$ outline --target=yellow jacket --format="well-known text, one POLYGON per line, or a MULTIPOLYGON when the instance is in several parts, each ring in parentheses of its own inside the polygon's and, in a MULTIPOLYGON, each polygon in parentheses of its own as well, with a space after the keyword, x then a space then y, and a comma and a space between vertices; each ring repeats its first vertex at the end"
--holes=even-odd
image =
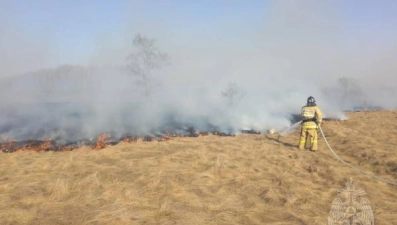
POLYGON ((323 116, 321 110, 316 106, 303 106, 301 110, 302 122, 302 127, 308 129, 317 129, 317 124, 323 123, 322 122, 322 118, 323 116))

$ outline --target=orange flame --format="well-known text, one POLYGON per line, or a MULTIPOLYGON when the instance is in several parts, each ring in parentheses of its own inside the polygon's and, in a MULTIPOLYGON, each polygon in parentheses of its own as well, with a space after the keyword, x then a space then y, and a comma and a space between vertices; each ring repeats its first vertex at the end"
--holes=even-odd
POLYGON ((138 138, 134 136, 126 136, 121 140, 124 142, 130 143, 133 142, 137 142, 138 140, 138 138))
POLYGON ((102 133, 104 134, 99 135, 95 146, 95 150, 96 148, 97 150, 105 148, 107 146, 106 141, 106 139, 110 136, 106 133, 102 133))
POLYGON ((41 144, 39 147, 38 151, 45 151, 51 149, 52 145, 52 141, 53 140, 49 139, 48 140, 41 144))

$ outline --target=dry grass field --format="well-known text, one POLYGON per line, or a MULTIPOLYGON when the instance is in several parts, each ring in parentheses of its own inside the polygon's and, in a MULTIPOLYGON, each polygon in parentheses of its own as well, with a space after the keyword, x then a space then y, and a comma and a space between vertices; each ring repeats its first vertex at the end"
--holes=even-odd
MULTIPOLYGON (((273 225, 310 224, 326 224, 331 205, 338 192, 351 177, 365 190, 372 207, 377 225, 397 225, 397 188, 366 176, 338 162, 327 148, 323 138, 319 139, 319 152, 299 151, 296 147, 299 137, 298 130, 279 139, 277 134, 264 134, 260 135, 246 134, 233 137, 205 136, 194 138, 176 138, 163 142, 122 143, 99 150, 83 148, 68 152, 30 152, 0 153, 0 224, 184 224, 188 225, 235 224, 269 224, 273 225)), ((342 159, 350 163, 388 180, 397 182, 397 111, 347 112, 347 121, 325 121, 322 127, 330 144, 342 159)))

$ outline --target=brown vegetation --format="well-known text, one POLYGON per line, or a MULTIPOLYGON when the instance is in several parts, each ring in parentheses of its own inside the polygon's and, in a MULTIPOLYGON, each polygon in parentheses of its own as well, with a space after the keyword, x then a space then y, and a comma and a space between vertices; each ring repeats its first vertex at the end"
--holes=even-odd
MULTIPOLYGON (((396 225, 397 188, 375 180, 339 163, 327 149, 323 139, 319 140, 320 150, 316 153, 297 150, 298 131, 280 139, 277 134, 246 134, 233 137, 221 137, 214 135, 201 135, 195 138, 166 136, 168 141, 154 142, 137 141, 136 137, 130 137, 114 146, 107 146, 99 151, 87 146, 70 151, 55 152, 51 151, 44 152, 28 151, 0 154, 0 224, 201 224, 326 224, 331 204, 338 191, 351 176, 364 189, 371 204, 377 225, 396 225)), ((395 149, 397 142, 397 111, 372 111, 348 113, 349 121, 324 121, 323 128, 329 142, 337 153, 347 162, 392 181, 397 181, 397 153, 395 149)), ((41 142, 48 149, 51 142, 41 142)), ((99 142, 98 146, 103 147, 105 142, 99 142)))

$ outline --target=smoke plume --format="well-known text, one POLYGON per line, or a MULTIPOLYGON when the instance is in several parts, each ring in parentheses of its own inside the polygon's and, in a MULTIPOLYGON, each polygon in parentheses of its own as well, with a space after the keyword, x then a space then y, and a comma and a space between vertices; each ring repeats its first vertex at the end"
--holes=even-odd
MULTIPOLYGON (((0 93, 2 97, 0 108, 0 135, 20 140, 52 138, 64 142, 85 138, 93 138, 104 132, 109 132, 118 137, 128 133, 143 135, 170 132, 185 132, 190 127, 203 131, 215 131, 239 134, 243 128, 264 131, 275 129, 280 130, 290 126, 293 115, 299 113, 308 96, 314 96, 325 117, 343 119, 345 110, 384 109, 395 109, 397 105, 397 87, 392 83, 397 69, 394 63, 397 55, 396 33, 387 29, 370 32, 358 23, 347 22, 347 13, 340 10, 342 2, 334 1, 274 1, 263 9, 263 17, 256 19, 254 24, 246 25, 243 18, 230 21, 219 19, 208 23, 207 27, 202 23, 188 27, 182 21, 163 18, 161 14, 154 18, 143 14, 143 3, 135 2, 130 5, 133 17, 124 16, 125 22, 116 35, 99 35, 95 43, 96 47, 87 58, 78 63, 57 58, 63 52, 56 52, 47 41, 53 42, 50 31, 45 35, 31 31, 13 19, 14 15, 2 10, 0 20, 0 67, 0 93), (129 57, 138 50, 133 41, 139 33, 153 42, 155 48, 169 56, 169 63, 157 67, 152 65, 140 70, 148 76, 140 79, 135 69, 143 62, 129 57)), ((182 11, 176 10, 175 18, 185 16, 182 11)), ((393 24, 394 17, 384 25, 393 24)), ((63 59, 70 59, 74 55, 67 55, 63 59)), ((374 8, 374 14, 382 12, 374 8)))

